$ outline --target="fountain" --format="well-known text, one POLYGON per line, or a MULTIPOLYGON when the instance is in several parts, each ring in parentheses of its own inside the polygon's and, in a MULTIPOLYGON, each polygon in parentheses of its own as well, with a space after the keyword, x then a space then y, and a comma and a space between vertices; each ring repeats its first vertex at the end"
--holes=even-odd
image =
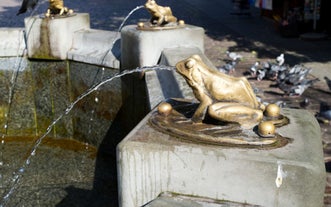
MULTIPOLYGON (((99 206, 105 203, 123 207, 144 206, 153 207, 163 202, 188 206, 193 203, 237 206, 241 205, 284 206, 317 206, 322 205, 325 181, 325 172, 320 141, 319 127, 314 117, 302 111, 292 110, 265 109, 256 100, 247 80, 215 75, 220 80, 228 79, 229 83, 238 86, 230 98, 221 94, 223 90, 212 90, 225 85, 214 85, 211 78, 204 90, 219 102, 211 104, 209 99, 200 94, 195 82, 186 72, 192 68, 198 71, 213 71, 215 68, 204 54, 203 40, 204 28, 186 24, 173 15, 170 8, 157 5, 154 0, 148 0, 144 6, 152 16, 149 22, 124 26, 124 21, 117 32, 90 29, 88 14, 69 12, 66 17, 48 16, 33 16, 25 19, 25 37, 21 29, 0 29, 0 37, 7 40, 0 44, 0 69, 4 79, 0 77, 3 99, 8 101, 1 104, 2 125, 1 160, 0 182, 2 195, 1 206, 26 204, 47 206, 81 204, 93 206, 99 206), (102 167, 115 168, 115 155, 117 160, 119 198, 117 203, 116 172, 102 167), (239 115, 224 109, 224 102, 242 111, 239 115), (235 96, 238 92, 243 96, 238 107, 235 96), (115 150, 115 144, 131 131, 120 143, 115 150), (243 113, 247 115, 244 119, 240 118, 243 113)), ((139 5, 132 12, 144 7, 139 5)))

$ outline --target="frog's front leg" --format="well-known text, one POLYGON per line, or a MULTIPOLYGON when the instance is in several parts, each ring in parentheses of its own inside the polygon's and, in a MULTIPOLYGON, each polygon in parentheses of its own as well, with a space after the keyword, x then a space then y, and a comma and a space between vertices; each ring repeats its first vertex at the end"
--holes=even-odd
POLYGON ((164 23, 165 19, 163 15, 159 15, 157 18, 157 25, 160 26, 164 23))
POLYGON ((210 106, 212 103, 213 102, 211 98, 203 93, 201 92, 203 91, 197 90, 199 91, 195 91, 195 95, 198 100, 200 101, 200 103, 194 114, 191 119, 193 122, 197 123, 201 123, 204 119, 207 112, 208 106, 210 106))

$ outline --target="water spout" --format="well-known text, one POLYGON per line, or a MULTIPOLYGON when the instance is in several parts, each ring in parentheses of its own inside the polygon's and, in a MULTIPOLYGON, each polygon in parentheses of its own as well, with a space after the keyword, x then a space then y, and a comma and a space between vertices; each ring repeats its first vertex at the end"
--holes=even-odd
POLYGON ((126 17, 124 19, 120 25, 115 36, 113 40, 110 48, 105 54, 102 59, 101 64, 102 66, 104 63, 104 61, 109 52, 110 52, 116 41, 119 33, 120 33, 124 25, 130 16, 135 12, 140 9, 144 8, 144 5, 139 5, 141 6, 138 6, 130 11, 126 17))

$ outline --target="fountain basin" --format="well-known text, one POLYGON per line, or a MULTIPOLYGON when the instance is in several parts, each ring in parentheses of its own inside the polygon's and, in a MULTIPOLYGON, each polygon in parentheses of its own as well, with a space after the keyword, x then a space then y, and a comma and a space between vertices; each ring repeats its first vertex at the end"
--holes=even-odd
MULTIPOLYGON (((45 133, 48 126, 59 116, 64 113, 67 107, 80 95, 95 84, 118 73, 118 69, 104 68, 93 65, 71 61, 46 61, 40 60, 36 61, 18 57, 11 58, 0 58, 0 88, 1 92, 0 97, 1 102, 0 106, 1 126, 0 132, 7 136, 40 136, 45 133), (12 88, 12 99, 10 105, 8 101, 11 86, 12 88), (14 74, 14 84, 10 82, 14 74)), ((122 104, 122 100, 121 83, 120 79, 116 79, 110 83, 102 86, 87 97, 77 103, 71 112, 60 120, 53 128, 49 136, 56 138, 72 138, 98 146, 101 142, 122 104)))
MULTIPOLYGON (((95 169, 95 161, 97 153, 95 146, 85 144, 72 139, 56 139, 46 137, 38 149, 29 167, 25 169, 24 174, 20 181, 21 185, 17 188, 14 196, 6 204, 9 206, 20 206, 24 205, 33 206, 53 206, 62 202, 82 203, 83 199, 88 200, 88 196, 93 190, 93 185, 95 169), (84 199, 82 195, 72 195, 72 191, 79 189, 85 195, 84 199)), ((2 157, 0 190, 1 196, 10 184, 13 174, 22 164, 30 149, 37 137, 21 137, 6 137, 5 142, 5 147, 2 147, 2 157)))
POLYGON ((119 72, 119 59, 120 49, 116 43, 118 32, 95 30, 89 29, 89 14, 78 14, 73 17, 47 20, 39 16, 30 17, 26 19, 26 31, 22 28, 0 28, 0 35, 0 70, 0 127, 1 139, 0 162, 1 169, 0 176, 0 193, 5 196, 13 186, 15 195, 10 195, 9 200, 1 199, 1 205, 7 205, 16 206, 21 204, 34 206, 73 205, 85 205, 89 203, 98 205, 111 202, 116 203, 116 178, 111 158, 102 153, 97 151, 105 140, 107 134, 119 110, 122 106, 122 88, 120 79, 116 79, 99 87, 87 96, 77 102, 71 110, 67 112, 69 106, 93 86, 112 77, 119 72), (26 160, 37 140, 47 132, 51 125, 51 130, 38 147, 36 151, 36 156, 32 155, 30 164, 24 164, 31 159, 26 160), (16 187, 13 181, 15 177, 13 173, 21 173, 22 177, 17 180, 19 184, 16 187), (97 193, 105 185, 109 185, 107 189, 97 193), (51 124, 60 117, 56 124, 51 124), (107 164, 102 160, 108 160, 107 164))

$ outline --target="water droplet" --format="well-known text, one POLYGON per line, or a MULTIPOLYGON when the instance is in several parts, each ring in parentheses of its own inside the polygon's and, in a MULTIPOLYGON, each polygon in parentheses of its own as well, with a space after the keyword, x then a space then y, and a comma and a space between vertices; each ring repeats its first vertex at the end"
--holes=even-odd
POLYGON ((29 165, 30 163, 30 159, 27 159, 26 161, 26 165, 29 165))
POLYGON ((31 156, 35 156, 36 152, 35 150, 31 152, 31 156))
POLYGON ((0 161, 0 166, 3 166, 3 161, 0 161))
POLYGON ((102 67, 102 71, 106 70, 104 69, 106 68, 102 67))
POLYGON ((15 182, 19 177, 19 175, 15 173, 13 173, 13 176, 12 181, 15 182))
POLYGON ((6 142, 3 140, 0 142, 3 144, 6 142))
POLYGON ((6 125, 5 123, 4 128, 7 129, 8 127, 7 123, 6 125))
POLYGON ((95 102, 98 103, 99 101, 98 97, 95 97, 95 102))
POLYGON ((18 172, 22 173, 26 170, 24 168, 20 168, 18 171, 18 172))

